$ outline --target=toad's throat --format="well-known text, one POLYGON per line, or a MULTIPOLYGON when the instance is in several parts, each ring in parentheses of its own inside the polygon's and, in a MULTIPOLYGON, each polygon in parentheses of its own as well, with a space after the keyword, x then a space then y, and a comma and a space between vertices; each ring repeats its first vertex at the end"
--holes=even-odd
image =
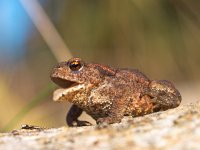
POLYGON ((59 86, 62 87, 54 91, 53 98, 54 101, 67 101, 68 98, 66 97, 71 97, 72 95, 78 91, 80 91, 80 90, 85 88, 85 85, 83 84, 72 81, 66 80, 59 78, 55 78, 53 79, 54 83, 55 83, 59 86))

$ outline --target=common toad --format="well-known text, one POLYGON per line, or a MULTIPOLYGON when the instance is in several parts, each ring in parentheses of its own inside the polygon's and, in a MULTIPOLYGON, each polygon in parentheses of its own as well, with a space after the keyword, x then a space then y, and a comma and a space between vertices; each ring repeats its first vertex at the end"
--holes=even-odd
POLYGON ((181 96, 178 90, 174 86, 171 82, 164 80, 151 80, 145 75, 139 71, 134 69, 113 68, 103 65, 95 63, 86 63, 79 58, 73 58, 68 61, 59 63, 53 70, 51 74, 51 80, 61 88, 54 92, 54 101, 67 101, 73 104, 71 108, 66 117, 66 121, 69 126, 79 126, 90 125, 90 122, 78 120, 78 118, 81 114, 84 111, 96 120, 97 124, 101 124, 104 123, 108 124, 120 122, 124 115, 130 115, 134 117, 143 115, 159 111, 163 111, 168 109, 177 107, 181 102, 181 96))

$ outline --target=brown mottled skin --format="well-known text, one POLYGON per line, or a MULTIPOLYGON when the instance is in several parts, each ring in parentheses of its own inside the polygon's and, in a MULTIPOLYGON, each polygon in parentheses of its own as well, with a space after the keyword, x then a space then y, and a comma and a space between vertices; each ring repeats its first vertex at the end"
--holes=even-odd
POLYGON ((81 114, 84 111, 96 120, 97 124, 101 124, 104 123, 108 124, 120 122, 124 115, 130 115, 134 117, 143 115, 159 111, 177 107, 181 102, 181 96, 178 90, 174 86, 171 82, 164 80, 151 80, 138 70, 132 69, 125 69, 113 68, 99 64, 95 63, 86 63, 79 58, 73 58, 68 61, 60 63, 52 70, 51 77, 52 81, 67 91, 54 98, 55 101, 67 101, 73 104, 66 118, 67 124, 70 126, 77 126, 90 125, 90 123, 86 121, 81 121, 77 119, 81 114))

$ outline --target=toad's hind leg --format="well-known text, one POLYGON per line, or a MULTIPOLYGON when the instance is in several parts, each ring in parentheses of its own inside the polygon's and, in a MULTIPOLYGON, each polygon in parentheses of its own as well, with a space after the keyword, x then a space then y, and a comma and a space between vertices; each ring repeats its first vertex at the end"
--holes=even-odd
POLYGON ((161 80, 157 81, 152 81, 149 86, 149 91, 147 93, 151 98, 152 96, 152 101, 154 102, 155 106, 155 111, 164 110, 171 109, 169 108, 174 108, 179 106, 181 102, 181 96, 179 92, 174 86, 171 82, 164 80, 161 80))
POLYGON ((84 121, 78 120, 78 117, 82 114, 83 110, 77 106, 76 105, 72 105, 72 106, 69 111, 66 117, 66 121, 68 125, 69 126, 73 127, 74 126, 85 126, 92 125, 92 124, 86 121, 84 121))

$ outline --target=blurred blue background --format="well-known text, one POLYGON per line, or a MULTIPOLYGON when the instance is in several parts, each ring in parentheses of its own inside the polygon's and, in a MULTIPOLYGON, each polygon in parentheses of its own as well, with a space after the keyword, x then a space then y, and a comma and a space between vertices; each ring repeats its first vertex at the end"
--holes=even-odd
POLYGON ((32 30, 32 25, 30 21, 30 19, 24 9, 21 5, 19 1, 11 0, 9 1, 5 0, 1 0, 0 3, 0 11, 1 9, 0 18, 0 59, 1 63, 14 63, 14 61, 23 57, 26 50, 26 45, 32 30))

